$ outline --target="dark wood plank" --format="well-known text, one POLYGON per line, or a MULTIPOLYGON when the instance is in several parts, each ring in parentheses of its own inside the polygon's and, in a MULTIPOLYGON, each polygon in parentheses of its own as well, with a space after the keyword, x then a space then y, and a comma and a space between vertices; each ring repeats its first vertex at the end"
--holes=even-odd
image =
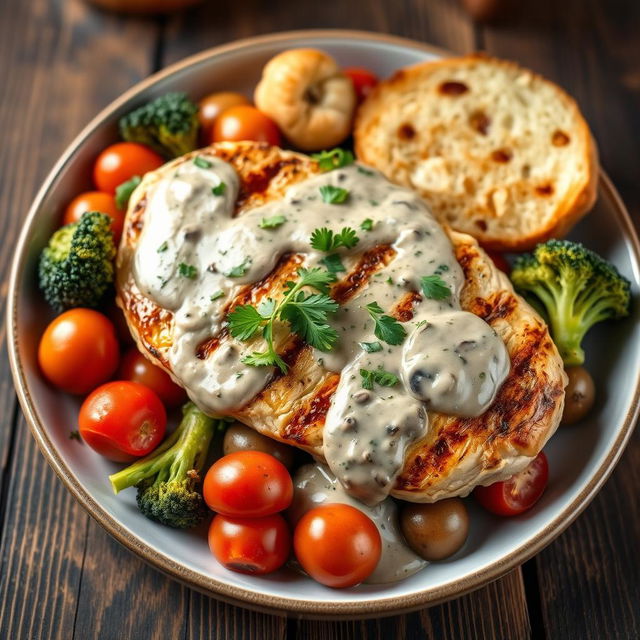
MULTIPOLYGON (((483 30, 484 44, 489 52, 512 57, 557 81, 576 97, 592 127, 599 146, 602 163, 619 189, 636 223, 640 223, 640 194, 637 187, 640 162, 640 38, 640 3, 599 0, 570 0, 562 2, 538 1, 523 3, 517 13, 499 25, 483 30)), ((575 524, 536 558, 536 571, 541 597, 541 612, 548 638, 640 638, 640 612, 638 605, 640 566, 637 556, 640 537, 640 510, 636 490, 640 483, 640 437, 636 433, 610 481, 575 524)))
POLYGON ((521 571, 515 570, 503 578, 478 591, 445 604, 407 615, 367 621, 337 622, 299 621, 296 626, 296 637, 302 640, 333 640, 362 637, 373 640, 454 640, 499 639, 521 640, 528 637, 530 631, 521 571))

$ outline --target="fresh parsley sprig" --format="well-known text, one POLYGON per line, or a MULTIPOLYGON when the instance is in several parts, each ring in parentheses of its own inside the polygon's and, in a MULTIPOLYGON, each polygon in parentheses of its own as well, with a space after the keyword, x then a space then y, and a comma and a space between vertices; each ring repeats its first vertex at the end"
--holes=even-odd
POLYGON ((334 148, 334 149, 317 153, 311 155, 311 158, 317 162, 321 171, 325 172, 344 167, 354 163, 354 156, 352 152, 348 150, 344 150, 340 148, 334 148))
POLYGON ((384 314, 383 309, 375 301, 365 306, 375 324, 374 331, 374 335, 381 340, 391 345, 398 345, 402 343, 406 337, 406 330, 396 319, 391 316, 384 314))
POLYGON ((425 276, 421 278, 421 286, 425 297, 428 298, 438 300, 443 300, 451 296, 451 291, 449 287, 439 275, 433 275, 429 276, 425 276))
POLYGON ((352 227, 344 227, 339 233, 335 233, 331 230, 325 227, 321 227, 313 231, 310 240, 311 247, 319 251, 330 252, 335 250, 340 247, 348 249, 354 248, 359 241, 357 233, 352 227))
POLYGON ((362 378, 362 387, 371 391, 374 387, 374 383, 386 387, 390 387, 394 386, 399 382, 399 378, 394 374, 385 370, 381 366, 376 370, 359 369, 360 374, 362 378))
POLYGON ((329 272, 319 268, 306 269, 301 268, 296 271, 300 279, 295 282, 286 282, 284 297, 277 302, 270 298, 263 300, 257 308, 251 305, 240 305, 228 316, 229 330, 232 336, 243 341, 249 340, 261 329, 268 348, 262 352, 255 352, 243 358, 243 362, 251 366, 278 366, 283 373, 287 373, 287 365, 276 352, 273 342, 273 327, 276 320, 288 322, 292 331, 312 346, 322 351, 331 350, 338 338, 338 332, 327 323, 328 314, 338 310, 339 305, 328 296, 328 285, 335 280, 335 276, 329 272), (304 287, 315 289, 316 293, 305 293, 304 287))
POLYGON ((343 204, 349 196, 349 190, 331 185, 322 185, 319 189, 323 202, 336 205, 343 204))
POLYGON ((262 218, 258 226, 263 229, 273 229, 279 227, 287 221, 287 218, 283 215, 278 214, 267 218, 262 218))

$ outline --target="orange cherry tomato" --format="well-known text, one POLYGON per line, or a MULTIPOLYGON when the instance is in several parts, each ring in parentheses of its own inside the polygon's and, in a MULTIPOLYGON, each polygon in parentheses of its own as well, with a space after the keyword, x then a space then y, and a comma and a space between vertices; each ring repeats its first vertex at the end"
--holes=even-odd
POLYGON ((142 177, 145 173, 157 169, 165 162, 162 157, 144 145, 131 142, 120 142, 112 145, 103 150, 98 157, 94 166, 94 182, 99 190, 113 195, 118 186, 136 176, 142 177))
POLYGON ((240 141, 247 140, 267 143, 273 145, 280 145, 281 137, 276 124, 266 115, 253 106, 245 105, 239 105, 225 110, 216 118, 213 128, 213 142, 228 141, 240 141))
POLYGON ((294 532, 294 549, 296 557, 306 572, 317 581, 329 587, 340 588, 353 586, 365 580, 375 570, 381 555, 381 538, 376 526, 364 513, 349 505, 343 504, 324 504, 310 510, 299 520, 294 532))
POLYGON ((205 96, 198 104, 198 117, 200 124, 200 134, 202 142, 206 145, 213 143, 213 125, 218 116, 224 111, 232 107, 240 105, 248 105, 249 101, 244 95, 233 92, 218 92, 205 96))
POLYGON ((293 486, 291 478, 285 466, 273 456, 259 451, 246 450, 229 454, 216 461, 206 474, 203 486, 203 495, 206 503, 212 510, 227 516, 252 518, 266 516, 284 510, 290 505, 293 495, 293 486))
POLYGON ((74 308, 63 313, 49 324, 40 340, 38 355, 40 367, 46 378, 55 386, 70 393, 84 394, 111 378, 118 365, 119 353, 118 343, 114 327, 110 320, 102 314, 94 310, 82 308, 74 308))
POLYGON ((511 477, 507 480, 498 482, 486 487, 479 486, 474 489, 474 497, 487 510, 495 514, 503 516, 511 516, 518 515, 530 509, 541 497, 547 485, 549 472, 547 459, 544 453, 540 452, 527 468, 511 477))
POLYGON ((290 531, 283 517, 277 514, 259 518, 233 518, 220 515, 215 516, 209 528, 208 540, 210 549, 218 561, 228 569, 241 573, 261 575, 269 573, 281 567, 286 561, 289 555, 291 543, 290 531))
POLYGON ((70 202, 63 216, 63 224, 65 225, 79 221, 79 220, 84 213, 90 211, 98 211, 107 215, 112 219, 111 228, 114 235, 114 243, 118 244, 121 236, 124 222, 125 213, 117 208, 114 195, 98 191, 91 191, 80 194, 70 202))
POLYGON ((96 389, 86 398, 81 407, 78 421, 80 434, 85 442, 96 451, 111 460, 118 462, 128 462, 138 457, 146 455, 155 449, 164 437, 166 429, 166 414, 164 406, 156 394, 144 385, 129 381, 115 381, 106 383, 96 389))
POLYGON ((376 75, 364 68, 360 67, 350 67, 344 69, 345 75, 351 79, 355 90, 358 102, 362 102, 369 94, 373 88, 377 85, 379 81, 376 75))
POLYGON ((166 372, 151 362, 134 346, 123 355, 118 373, 120 379, 127 380, 140 383, 153 390, 168 407, 174 407, 185 402, 187 398, 185 390, 176 384, 166 372))
POLYGON ((496 267, 508 275, 511 271, 511 266, 504 256, 504 255, 498 252, 489 250, 487 253, 493 262, 496 267))

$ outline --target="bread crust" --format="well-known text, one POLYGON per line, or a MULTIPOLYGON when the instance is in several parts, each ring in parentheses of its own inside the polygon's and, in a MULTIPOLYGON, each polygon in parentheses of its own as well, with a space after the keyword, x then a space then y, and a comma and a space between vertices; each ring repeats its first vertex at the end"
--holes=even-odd
MULTIPOLYGON (((561 359, 540 316, 514 292, 509 280, 470 236, 450 231, 450 237, 466 280, 461 293, 461 306, 486 320, 504 341, 511 356, 511 371, 491 407, 479 418, 461 418, 430 412, 428 434, 408 450, 403 469, 392 492, 394 496, 416 502, 428 502, 468 493, 478 484, 486 484, 509 476, 525 467, 555 431, 562 413, 566 380, 561 359)), ((312 350, 292 335, 279 351, 290 366, 287 375, 276 374, 248 404, 230 415, 268 436, 305 450, 322 461, 323 430, 326 413, 339 380, 339 374, 325 370, 314 360, 312 350)), ((166 356, 172 342, 173 314, 156 306, 138 290, 131 270, 136 244, 145 223, 146 191, 179 163, 189 161, 193 154, 179 159, 146 176, 131 198, 117 260, 117 299, 139 349, 176 379, 166 356)), ((268 200, 280 198, 288 186, 318 172, 317 164, 305 156, 254 143, 222 143, 206 149, 234 165, 241 181, 236 215, 268 200)), ((241 287, 226 312, 239 304, 255 304, 271 291, 280 290, 298 266, 295 255, 284 257, 274 271, 261 282, 241 287)), ((204 345, 203 354, 233 339, 224 331, 204 345)), ((395 314, 403 314, 403 320, 411 319, 412 303, 405 309, 396 308, 395 314)))
MULTIPOLYGON (((462 57, 441 59, 418 64, 401 70, 375 88, 360 107, 356 115, 354 133, 356 156, 363 162, 379 169, 391 180, 415 189, 430 203, 435 215, 455 229, 473 235, 485 247, 491 250, 517 252, 532 249, 537 243, 563 236, 593 207, 596 200, 599 170, 597 146, 576 102, 563 90, 540 75, 525 69, 513 62, 476 53, 462 57), (444 70, 450 71, 454 78, 458 72, 472 72, 479 65, 487 65, 527 79, 530 83, 551 88, 558 103, 569 114, 573 124, 572 142, 580 149, 579 164, 584 167, 558 200, 552 215, 545 216, 533 228, 505 229, 492 225, 492 216, 469 199, 467 203, 470 215, 457 220, 446 218, 432 194, 413 183, 409 176, 419 160, 414 156, 403 153, 402 144, 388 131, 389 106, 403 96, 420 93, 420 84, 431 76, 444 70)), ((504 187, 496 175, 495 190, 504 187)), ((573 166, 565 166, 562 171, 574 170, 573 166)), ((425 109, 426 97, 419 108, 425 109)), ((490 171, 494 168, 489 162, 486 169, 490 171)), ((419 138, 422 132, 418 131, 415 138, 419 138)))

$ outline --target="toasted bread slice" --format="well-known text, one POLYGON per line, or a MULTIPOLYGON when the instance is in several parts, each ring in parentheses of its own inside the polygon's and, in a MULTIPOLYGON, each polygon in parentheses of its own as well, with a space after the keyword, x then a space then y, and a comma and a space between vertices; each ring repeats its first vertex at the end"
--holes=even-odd
MULTIPOLYGON (((426 502, 468 493, 477 485, 503 479, 523 469, 555 431, 562 413, 566 378, 561 360, 542 319, 513 289, 508 279, 470 236, 453 232, 449 235, 466 281, 461 293, 461 306, 486 320, 503 340, 511 357, 511 369, 492 406, 478 418, 462 418, 429 412, 429 432, 406 453, 405 464, 392 493, 409 501, 426 502)), ((305 449, 322 461, 324 419, 341 375, 322 368, 313 356, 311 348, 291 334, 279 346, 279 352, 290 366, 286 376, 277 371, 258 394, 232 416, 271 438, 305 449)), ((172 313, 157 306, 137 288, 132 269, 133 255, 145 224, 147 197, 157 181, 191 158, 188 154, 147 175, 131 197, 117 263, 117 298, 140 350, 175 377, 167 356, 173 342, 174 321, 172 313)), ((238 216, 267 201, 281 199, 288 187, 319 172, 317 164, 305 156, 255 143, 220 143, 206 150, 233 165, 240 177, 240 190, 236 208, 238 216)), ((282 258, 272 273, 259 282, 239 287, 225 314, 240 304, 256 304, 264 298, 278 293, 303 257, 292 253, 282 258)), ((384 262, 394 258, 384 247, 366 252, 349 273, 334 285, 332 295, 343 302, 368 280, 384 262)), ((235 340, 225 329, 202 343, 192 358, 206 358, 235 340)), ((412 299, 395 307, 394 315, 406 322, 412 318, 412 299)))
POLYGON ((354 132, 356 152, 361 161, 379 169, 392 181, 415 189, 427 200, 436 216, 456 230, 471 234, 486 248, 503 251, 526 251, 539 242, 564 235, 593 204, 596 196, 598 167, 596 147, 588 127, 574 100, 553 83, 513 63, 478 55, 424 63, 401 70, 376 88, 359 109, 354 132))

